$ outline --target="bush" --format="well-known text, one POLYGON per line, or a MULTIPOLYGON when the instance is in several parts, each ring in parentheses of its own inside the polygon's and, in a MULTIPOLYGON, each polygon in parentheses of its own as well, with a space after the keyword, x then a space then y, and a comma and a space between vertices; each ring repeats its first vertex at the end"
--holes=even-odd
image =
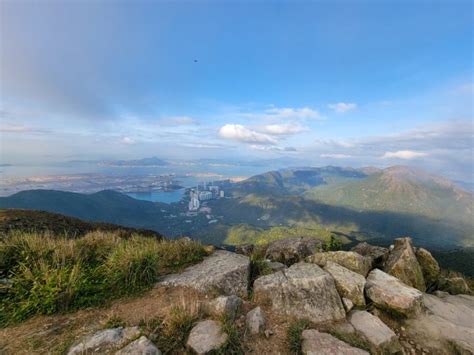
POLYGON ((332 234, 331 235, 329 241, 324 242, 323 245, 323 251, 334 251, 341 250, 342 246, 342 242, 338 239, 332 234))
POLYGON ((310 322, 306 320, 300 320, 292 322, 289 327, 287 331, 287 340, 290 354, 294 355, 298 355, 302 354, 301 348, 302 340, 302 332, 310 327, 310 322))
POLYGON ((0 326, 23 320, 35 314, 49 314, 68 311, 85 307, 101 305, 112 299, 125 294, 133 294, 150 288, 160 276, 179 269, 201 260, 206 254, 204 247, 200 243, 189 241, 162 241, 152 238, 135 235, 129 238, 120 238, 118 234, 113 232, 92 232, 79 239, 58 238, 50 234, 26 233, 11 232, 0 243, 0 265, 7 278, 9 286, 1 289, 2 295, 0 302, 0 326))

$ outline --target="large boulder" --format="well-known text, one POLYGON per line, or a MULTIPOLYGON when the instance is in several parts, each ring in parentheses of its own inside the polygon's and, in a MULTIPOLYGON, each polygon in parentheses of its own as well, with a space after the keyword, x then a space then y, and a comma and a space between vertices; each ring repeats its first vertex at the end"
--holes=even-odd
POLYGON ((254 298, 257 302, 268 303, 270 304, 274 312, 301 319, 308 319, 315 323, 341 320, 345 318, 345 312, 340 297, 337 292, 334 280, 331 275, 326 272, 316 265, 302 262, 293 265, 288 269, 258 278, 254 283, 254 298))
POLYGON ((372 263, 372 258, 363 256, 358 253, 349 251, 330 251, 328 252, 319 252, 306 258, 306 262, 313 263, 318 265, 324 267, 328 261, 334 262, 348 269, 358 273, 365 277, 371 269, 372 263))
POLYGON ((396 239, 395 241, 393 250, 390 252, 384 267, 384 271, 396 277, 409 286, 416 288, 424 293, 426 287, 421 267, 416 257, 412 244, 411 238, 406 237, 396 239))
POLYGON ((265 329, 265 319, 263 313, 263 312, 260 307, 256 307, 247 313, 246 318, 246 326, 251 335, 257 335, 263 333, 265 329))
POLYGON ((440 266, 436 260, 429 251, 423 248, 418 248, 415 253, 417 260, 420 265, 425 282, 428 288, 429 287, 437 283, 439 277, 440 271, 440 266))
POLYGON ((214 350, 218 350, 226 343, 228 336, 226 333, 224 333, 219 323, 213 320, 206 320, 197 323, 193 328, 190 333, 188 338, 187 343, 188 348, 192 349, 196 354, 206 354, 214 350))
POLYGON ((141 336, 140 338, 132 342, 128 345, 122 349, 115 353, 115 355, 160 355, 162 354, 160 350, 147 338, 145 336, 141 336))
POLYGON ((363 242, 358 244, 350 250, 358 253, 363 256, 371 258, 372 262, 372 268, 378 267, 382 267, 387 257, 389 252, 388 248, 377 246, 371 245, 365 242, 363 242))
POLYGON ((84 337, 76 344, 69 349, 68 355, 91 353, 105 353, 107 350, 119 348, 131 340, 137 337, 140 333, 138 327, 129 327, 127 328, 119 327, 117 328, 105 329, 84 337))
POLYGON ((302 341, 301 350, 304 355, 322 355, 326 354, 349 355, 370 355, 367 351, 353 347, 329 334, 320 332, 313 329, 307 329, 302 332, 302 341))
POLYGON ((324 269, 326 271, 333 277, 335 281, 336 287, 341 297, 347 298, 352 301, 354 305, 364 307, 365 305, 364 289, 366 281, 363 276, 344 267, 338 264, 328 260, 324 269))
POLYGON ((270 260, 280 262, 289 265, 304 260, 304 258, 315 253, 322 245, 322 241, 315 238, 307 237, 290 237, 286 238, 280 239, 271 242, 268 246, 265 254, 265 258, 270 260))
POLYGON ((242 305, 243 301, 239 297, 234 295, 228 296, 220 296, 208 302, 204 303, 204 308, 206 312, 212 315, 218 316, 227 315, 230 319, 234 319, 242 305))
POLYGON ((443 295, 443 297, 438 297, 434 295, 423 294, 423 302, 428 311, 415 318, 408 320, 406 324, 407 332, 412 338, 417 339, 417 343, 426 348, 436 349, 441 353, 453 353, 455 349, 459 354, 474 354, 474 297, 466 295, 443 295))
POLYGON ((402 349, 397 336, 390 328, 377 317, 365 311, 355 310, 349 314, 348 319, 351 324, 362 337, 370 346, 372 354, 394 354, 402 351, 402 349))
POLYGON ((408 286, 396 278, 378 269, 374 269, 368 276, 366 282, 365 291, 367 298, 371 300, 378 308, 407 317, 413 317, 420 313, 422 309, 422 293, 418 290, 408 286))
POLYGON ((222 250, 217 250, 210 256, 205 259, 200 263, 189 267, 182 273, 169 275, 157 284, 157 287, 190 287, 202 292, 216 291, 228 295, 238 295, 243 296, 247 294, 248 285, 250 270, 250 259, 246 256, 222 250))
POLYGON ((445 277, 439 277, 438 287, 440 290, 445 291, 453 295, 462 294, 469 294, 471 291, 469 286, 464 278, 459 276, 449 276, 445 277))

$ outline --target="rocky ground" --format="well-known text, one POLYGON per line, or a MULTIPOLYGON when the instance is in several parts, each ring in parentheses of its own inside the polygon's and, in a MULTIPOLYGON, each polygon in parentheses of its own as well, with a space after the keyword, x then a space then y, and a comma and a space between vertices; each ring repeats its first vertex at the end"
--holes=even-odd
POLYGON ((67 315, 37 317, 20 325, 0 330, 1 352, 6 354, 33 353, 100 354, 106 353, 129 354, 191 353, 202 354, 252 353, 271 354, 474 354, 474 298, 464 280, 441 278, 438 264, 427 250, 414 247, 409 237, 397 239, 390 250, 361 243, 350 251, 319 251, 313 240, 294 238, 276 242, 268 248, 256 272, 254 247, 247 246, 238 250, 241 254, 217 250, 199 264, 190 267, 180 274, 167 275, 143 298, 117 301, 108 308, 82 311, 67 315), (179 333, 169 333, 170 324, 175 324, 177 307, 193 315, 190 319, 180 314, 180 326, 187 324, 180 334, 181 342, 173 338, 179 333), (157 318, 163 321, 160 326, 152 326, 157 318))

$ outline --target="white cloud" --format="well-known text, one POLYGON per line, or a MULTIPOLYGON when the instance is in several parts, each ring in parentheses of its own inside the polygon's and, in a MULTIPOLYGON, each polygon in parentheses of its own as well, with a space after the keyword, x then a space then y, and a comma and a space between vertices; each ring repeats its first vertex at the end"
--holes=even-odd
POLYGON ((295 120, 316 119, 320 119, 322 118, 320 114, 317 110, 312 109, 308 107, 304 107, 302 108, 275 108, 269 109, 265 111, 265 115, 269 118, 279 120, 286 120, 291 119, 295 120))
POLYGON ((262 128, 262 131, 268 134, 273 135, 291 135, 300 133, 305 131, 307 129, 306 128, 296 123, 288 123, 286 124, 275 124, 267 125, 262 128))
POLYGON ((275 144, 277 143, 275 139, 266 134, 260 133, 250 129, 242 125, 238 124, 226 124, 220 128, 218 134, 221 138, 243 142, 247 143, 260 144, 275 144))
POLYGON ((132 138, 128 137, 123 137, 120 142, 121 144, 128 145, 132 145, 136 143, 132 138))
POLYGON ((328 106, 329 108, 338 113, 343 113, 354 110, 357 108, 357 104, 355 103, 350 103, 338 102, 340 103, 330 104, 328 106))
POLYGON ((382 159, 389 159, 393 158, 398 159, 402 159, 409 160, 427 156, 428 154, 426 153, 409 150, 398 150, 400 151, 390 152, 386 152, 382 157, 382 159))
POLYGON ((351 155, 335 153, 331 153, 329 154, 320 154, 320 157, 323 158, 341 159, 351 158, 352 157, 351 155))

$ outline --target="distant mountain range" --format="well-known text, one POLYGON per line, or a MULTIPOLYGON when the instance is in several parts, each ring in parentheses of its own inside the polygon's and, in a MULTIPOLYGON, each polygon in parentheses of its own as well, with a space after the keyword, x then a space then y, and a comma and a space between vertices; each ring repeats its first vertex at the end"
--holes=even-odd
POLYGON ((162 166, 167 166, 168 162, 164 160, 157 157, 149 157, 151 158, 147 158, 132 160, 125 160, 105 161, 100 163, 103 165, 111 166, 132 167, 139 167, 162 166))
POLYGON ((253 229, 256 235, 271 237, 272 233, 264 231, 281 226, 324 234, 334 233, 354 242, 369 239, 374 243, 388 245, 395 237, 406 235, 413 237, 417 244, 427 246, 433 249, 442 249, 474 246, 473 195, 447 180, 416 169, 398 166, 385 169, 367 168, 354 169, 328 166, 320 168, 304 167, 268 172, 228 186, 226 193, 230 198, 209 201, 208 206, 212 212, 200 213, 196 216, 186 216, 186 201, 170 205, 137 200, 113 191, 104 191, 90 195, 46 190, 36 190, 24 191, 8 197, 0 198, 0 208, 23 208, 55 212, 88 220, 121 224, 132 227, 152 229, 168 236, 190 235, 209 243, 238 244, 248 240, 248 232, 253 229), (217 223, 210 224, 210 213, 217 223))

